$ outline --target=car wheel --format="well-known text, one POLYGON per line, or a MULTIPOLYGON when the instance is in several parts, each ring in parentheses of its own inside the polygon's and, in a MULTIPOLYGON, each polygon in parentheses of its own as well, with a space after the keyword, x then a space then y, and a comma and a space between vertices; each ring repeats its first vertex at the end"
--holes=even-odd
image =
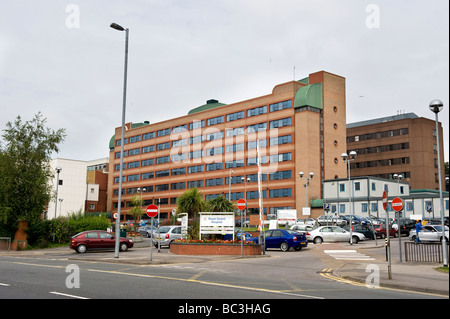
POLYGON ((288 251, 290 247, 289 247, 288 243, 284 242, 282 242, 280 246, 281 250, 284 252, 288 251))
POLYGON ((82 244, 78 246, 77 247, 76 249, 77 253, 85 253, 87 250, 87 246, 83 244, 82 244))
POLYGON ((314 244, 322 244, 323 243, 323 239, 320 237, 315 237, 314 240, 314 244))
POLYGON ((399 236, 398 232, 397 231, 394 235, 394 238, 398 238, 399 236))
POLYGON ((416 235, 413 235, 411 238, 411 239, 414 243, 416 240, 416 235))
POLYGON ((120 246, 120 251, 123 252, 127 251, 128 249, 128 245, 125 243, 121 243, 120 246))
POLYGON ((360 239, 356 236, 352 236, 352 243, 357 244, 358 244, 359 240, 360 239))

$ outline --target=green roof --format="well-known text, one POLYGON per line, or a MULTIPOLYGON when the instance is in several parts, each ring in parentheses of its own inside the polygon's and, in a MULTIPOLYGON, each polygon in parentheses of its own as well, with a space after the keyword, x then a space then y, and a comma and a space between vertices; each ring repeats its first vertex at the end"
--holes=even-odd
POLYGON ((223 106, 227 105, 219 102, 219 101, 212 99, 207 101, 207 104, 197 107, 193 109, 188 112, 188 115, 197 113, 212 109, 223 106))
POLYGON ((309 85, 300 88, 297 92, 295 97, 294 106, 296 108, 308 106, 320 109, 323 109, 323 94, 322 83, 317 83, 309 85))

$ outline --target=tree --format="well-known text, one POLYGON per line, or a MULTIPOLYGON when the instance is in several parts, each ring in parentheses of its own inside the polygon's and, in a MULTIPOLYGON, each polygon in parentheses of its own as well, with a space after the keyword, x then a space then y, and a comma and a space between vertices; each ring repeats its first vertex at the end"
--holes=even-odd
POLYGON ((196 188, 186 190, 178 199, 177 202, 177 214, 182 213, 188 213, 188 218, 192 218, 197 219, 197 214, 202 211, 205 206, 202 193, 196 188))
POLYGON ((131 198, 131 205, 134 207, 130 210, 130 214, 133 216, 134 222, 134 232, 135 234, 137 230, 136 229, 137 218, 143 214, 142 208, 143 200, 141 196, 136 195, 131 198))
POLYGON ((207 201, 206 204, 206 210, 210 212, 234 212, 235 210, 235 204, 227 199, 225 198, 221 195, 221 196, 216 197, 207 201))
POLYGON ((8 122, 2 136, 5 144, 0 146, 0 209, 2 217, 10 236, 15 232, 18 221, 23 220, 32 223, 39 220, 51 197, 51 187, 49 182, 54 175, 50 168, 50 157, 52 153, 60 151, 58 146, 66 137, 65 128, 54 131, 45 127, 46 120, 39 111, 31 121, 23 122, 21 116, 17 117, 14 123, 8 122))

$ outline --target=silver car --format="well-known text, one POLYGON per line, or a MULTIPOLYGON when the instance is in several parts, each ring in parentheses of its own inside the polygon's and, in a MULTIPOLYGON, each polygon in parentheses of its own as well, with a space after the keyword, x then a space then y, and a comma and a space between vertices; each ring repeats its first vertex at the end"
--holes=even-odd
POLYGON ((347 225, 347 221, 344 218, 340 217, 336 217, 330 214, 331 215, 322 215, 317 218, 317 222, 319 226, 332 225, 336 225, 340 226, 347 225))
MULTIPOLYGON (((336 226, 321 226, 317 228, 307 232, 306 235, 307 240, 315 243, 313 244, 320 244, 323 242, 341 242, 350 241, 350 232, 345 230, 340 227, 336 226)), ((356 232, 352 232, 352 243, 356 244, 360 241, 365 241, 365 236, 361 233, 356 232)))
MULTIPOLYGON (((440 242, 442 239, 442 225, 425 225, 419 233, 419 240, 421 241, 440 242)), ((413 241, 417 240, 416 239, 416 230, 412 228, 409 234, 409 239, 413 241)), ((448 244, 449 233, 449 229, 446 225, 445 228, 445 237, 448 244)))
POLYGON ((158 241, 160 241, 160 245, 163 246, 169 246, 170 248, 170 243, 175 240, 177 239, 181 239, 181 226, 177 225, 173 225, 169 226, 161 226, 160 229, 155 231, 153 237, 152 242, 155 247, 158 247, 158 241))

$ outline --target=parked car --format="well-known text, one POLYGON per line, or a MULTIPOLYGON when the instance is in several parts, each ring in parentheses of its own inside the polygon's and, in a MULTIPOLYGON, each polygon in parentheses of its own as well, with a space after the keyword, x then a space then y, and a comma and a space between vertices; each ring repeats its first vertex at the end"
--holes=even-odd
POLYGON ((336 217, 332 215, 322 215, 317 218, 317 222, 319 226, 332 225, 339 225, 339 226, 348 224, 347 223, 347 221, 341 217, 336 217))
POLYGON ((398 227, 398 222, 400 222, 400 232, 403 236, 403 234, 409 235, 411 229, 415 229, 415 223, 417 223, 413 220, 407 219, 401 219, 398 221, 397 219, 392 225, 392 227, 398 230, 399 226, 398 227))
POLYGON ((305 225, 314 226, 315 228, 316 224, 316 220, 312 218, 307 218, 303 219, 297 219, 295 224, 298 225, 305 225))
POLYGON ((170 247, 171 242, 178 239, 181 239, 181 226, 177 225, 172 225, 168 226, 164 226, 160 227, 160 229, 155 231, 152 241, 153 245, 158 248, 158 241, 160 241, 160 246, 168 246, 170 247))
MULTIPOLYGON (((114 249, 116 240, 114 235, 105 231, 97 230, 91 230, 78 233, 71 238, 70 248, 75 250, 78 253, 84 253, 89 250, 114 249)), ((119 247, 122 252, 126 251, 134 245, 132 240, 127 238, 120 238, 120 242, 119 247)))
MULTIPOLYGON (((442 225, 430 225, 426 224, 428 225, 423 226, 422 230, 419 233, 419 240, 422 241, 438 242, 442 241, 442 225)), ((410 240, 415 241, 416 239, 416 231, 417 230, 413 229, 410 231, 409 238, 410 240)), ((444 226, 445 236, 447 242, 448 244, 449 234, 449 228, 446 226, 444 226)))
MULTIPOLYGON (((307 240, 315 243, 316 244, 320 244, 323 242, 331 242, 350 241, 350 232, 340 227, 336 226, 322 226, 307 232, 306 235, 307 240)), ((362 234, 357 232, 352 232, 352 243, 356 244, 360 241, 364 241, 366 237, 362 234)))
POLYGON ((296 225, 291 226, 290 230, 297 232, 305 232, 305 233, 310 230, 312 230, 317 227, 306 224, 298 224, 296 225))
MULTIPOLYGON (((249 227, 249 224, 250 222, 248 217, 244 218, 242 218, 243 223, 243 227, 249 227)), ((235 227, 241 227, 241 219, 240 217, 235 219, 235 227)))
MULTIPOLYGON (((296 233, 295 231, 283 229, 274 229, 272 230, 268 230, 264 233, 265 237, 265 248, 277 248, 283 251, 288 251, 291 247, 298 251, 302 249, 303 247, 307 247, 308 243, 305 234, 301 233, 296 233)), ((259 236, 250 238, 249 241, 254 241, 257 245, 259 242, 259 236)))
MULTIPOLYGON (((374 233, 374 229, 370 226, 356 224, 352 226, 352 232, 356 232, 361 233, 365 236, 366 239, 375 239, 376 234, 374 233)), ((348 225, 346 226, 341 227, 349 232, 350 228, 348 225)))
POLYGON ((141 235, 146 237, 148 238, 152 237, 152 233, 153 235, 157 230, 157 228, 153 226, 149 226, 145 225, 147 226, 141 226, 138 230, 138 231, 141 235))
MULTIPOLYGON (((375 233, 376 231, 377 238, 386 238, 387 234, 386 224, 384 223, 380 223, 382 224, 375 225, 374 227, 375 233)), ((398 231, 394 228, 393 227, 389 227, 389 236, 397 238, 399 235, 398 231)))

